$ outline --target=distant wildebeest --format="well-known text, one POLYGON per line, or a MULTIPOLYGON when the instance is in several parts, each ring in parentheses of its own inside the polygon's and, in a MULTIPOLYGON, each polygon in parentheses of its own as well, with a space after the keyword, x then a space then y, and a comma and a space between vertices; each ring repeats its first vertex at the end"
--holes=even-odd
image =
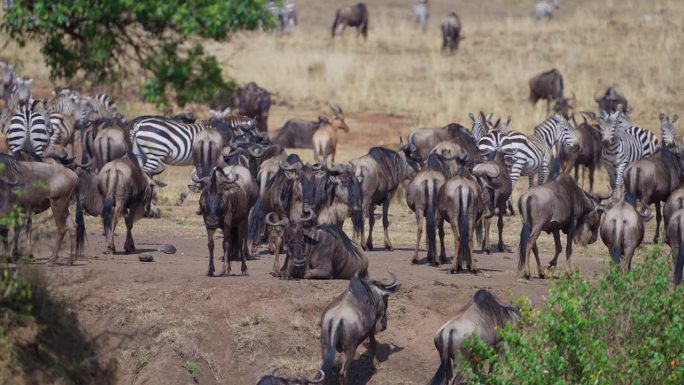
MULTIPOLYGON (((403 145, 399 151, 395 151, 381 147, 372 147, 367 154, 351 162, 356 176, 361 182, 363 197, 363 206, 364 214, 368 218, 369 228, 368 236, 364 246, 365 250, 373 250, 372 232, 375 221, 374 211, 376 206, 382 204, 384 237, 385 249, 393 250, 389 237, 389 221, 388 212, 390 203, 394 194, 399 186, 404 180, 412 178, 419 169, 419 162, 411 154, 416 150, 414 145, 403 145)), ((363 229, 357 242, 363 245, 363 229)))
MULTIPOLYGON (((69 258, 70 265, 81 255, 85 239, 85 227, 81 203, 77 196, 78 177, 74 172, 51 160, 43 162, 29 162, 15 160, 12 156, 5 154, 0 154, 1 176, 0 180, 5 187, 9 189, 9 202, 2 202, 4 217, 8 218, 15 205, 26 218, 23 226, 15 223, 14 228, 13 251, 9 255, 19 255, 19 233, 24 225, 26 231, 27 255, 32 258, 32 242, 33 238, 32 219, 34 214, 38 214, 51 209, 57 229, 57 234, 49 263, 56 263, 65 234, 69 232, 71 243, 69 258), (73 198, 77 199, 75 222, 69 215, 69 205, 73 198)), ((9 228, 3 222, 0 226, 0 234, 6 243, 9 228)))
POLYGON ((326 167, 328 166, 327 161, 329 155, 331 158, 331 165, 334 165, 337 143, 337 130, 341 129, 348 133, 349 132, 349 128, 344 120, 344 114, 339 105, 331 106, 332 111, 333 109, 333 116, 328 122, 319 126, 312 136, 312 141, 315 161, 326 167))
POLYGON ((521 315, 518 307, 505 305, 499 302, 493 294, 486 290, 480 289, 475 294, 472 301, 458 311, 456 316, 445 323, 434 335, 434 343, 440 357, 440 365, 429 385, 460 384, 461 379, 458 373, 453 372, 453 362, 460 357, 466 357, 467 353, 464 347, 466 340, 474 335, 491 347, 496 346, 501 339, 497 329, 501 329, 509 322, 516 322, 521 315))
POLYGON ((621 109, 627 109, 629 106, 628 102, 623 94, 614 86, 609 86, 606 90, 602 96, 594 98, 598 105, 599 111, 604 111, 610 114, 614 113, 618 110, 618 106, 622 106, 621 109))
POLYGON ((292 376, 282 377, 274 375, 275 370, 271 370, 259 380, 256 385, 299 385, 320 384, 324 381, 325 377, 325 373, 323 371, 319 370, 316 376, 312 378, 303 377, 299 376, 292 376))
POLYGON ((546 100, 547 104, 547 115, 550 111, 550 103, 552 102, 557 103, 564 100, 564 89, 563 78, 559 70, 553 67, 553 69, 546 71, 532 77, 529 81, 530 94, 529 99, 534 106, 540 100, 546 100))
POLYGON ((267 3, 266 9, 274 15, 277 19, 277 29, 280 34, 288 35, 292 33, 295 25, 297 25, 297 11, 295 3, 291 1, 289 1, 280 6, 274 1, 272 0, 267 3))
POLYGON ((584 179, 585 170, 588 169, 589 173, 589 192, 593 192, 594 177, 594 173, 596 169, 601 167, 602 141, 602 136, 600 128, 598 125, 588 123, 585 116, 583 115, 584 122, 580 124, 576 127, 576 143, 579 147, 578 151, 573 151, 564 145, 560 146, 559 153, 560 161, 565 163, 562 171, 569 174, 574 168, 574 179, 579 182, 579 167, 584 165, 582 182, 584 179))
POLYGON ((107 239, 107 249, 104 253, 114 253, 116 249, 114 243, 114 234, 119 218, 124 214, 127 231, 124 249, 125 253, 132 253, 136 250, 132 234, 132 229, 134 222, 151 212, 152 204, 156 194, 155 188, 167 186, 159 181, 152 180, 141 168, 132 154, 128 152, 126 156, 111 161, 103 166, 98 175, 99 190, 103 200, 103 210, 102 214, 104 228, 107 239))
POLYGON ((414 6, 414 15, 416 24, 420 27, 425 31, 427 27, 429 17, 428 0, 416 0, 414 6))
POLYGON ((684 181, 684 166, 681 159, 665 148, 662 148, 652 156, 635 161, 628 166, 625 171, 625 189, 627 193, 635 195, 641 202, 641 208, 642 212, 649 204, 655 204, 656 218, 656 230, 653 240, 655 244, 659 238, 660 233, 661 211, 661 202, 666 202, 672 191, 678 188, 684 181))
POLYGON ((342 34, 346 26, 357 28, 357 37, 360 33, 366 40, 368 33, 368 28, 369 16, 367 7, 365 3, 361 2, 354 5, 342 7, 337 9, 334 21, 332 27, 332 37, 342 34))
POLYGON ((535 5, 535 18, 539 20, 544 19, 549 19, 553 18, 554 14, 560 7, 560 0, 540 0, 535 5))
POLYGON ((201 185, 203 189, 200 197, 198 214, 202 215, 207 232, 209 256, 208 276, 213 276, 215 271, 214 264, 214 234, 219 227, 223 233, 223 267, 221 275, 225 276, 229 275, 231 270, 230 263, 231 259, 241 259, 241 269, 242 275, 247 275, 246 257, 247 251, 247 229, 249 213, 257 198, 256 182, 247 168, 240 166, 228 166, 224 168, 215 167, 208 176, 200 180, 192 181, 201 185))
POLYGON ((338 112, 337 109, 330 104, 332 114, 329 118, 321 113, 316 121, 310 121, 298 119, 289 119, 275 135, 272 140, 272 144, 278 144, 286 148, 312 148, 312 138, 317 129, 325 124, 329 124, 332 119, 338 119, 344 122, 344 115, 338 112))
POLYGON ((600 196, 587 193, 582 191, 571 176, 562 173, 555 180, 540 186, 533 187, 520 197, 518 204, 518 209, 522 216, 523 225, 520 237, 519 260, 518 269, 527 280, 531 277, 530 264, 530 251, 534 252, 540 278, 545 278, 544 270, 540 261, 536 241, 542 231, 554 234, 555 252, 554 257, 550 263, 549 268, 556 266, 557 260, 562 250, 560 235, 561 231, 567 235, 566 248, 566 272, 571 273, 572 242, 576 241, 583 245, 591 244, 597 239, 601 215, 604 211, 604 207, 600 205, 600 200, 609 198, 612 194, 600 196))
POLYGON ((622 254, 626 258, 627 270, 631 270, 632 260, 636 248, 640 245, 643 240, 644 234, 644 222, 651 220, 650 209, 642 214, 635 209, 636 197, 629 194, 606 211, 605 215, 600 227, 600 235, 603 242, 607 247, 613 261, 616 265, 620 266, 622 254))
POLYGON ((344 356, 341 370, 339 375, 342 383, 346 383, 347 373, 359 345, 368 338, 370 342, 369 351, 373 367, 377 367, 376 346, 376 334, 387 329, 387 312, 389 295, 395 292, 399 287, 396 282, 396 276, 390 272, 393 279, 390 283, 386 284, 379 281, 369 280, 355 276, 350 279, 348 288, 325 309, 321 317, 321 331, 320 342, 323 361, 321 368, 326 378, 330 377, 335 359, 336 351, 343 352, 344 356))
POLYGON ((671 251, 674 264, 674 276, 673 280, 676 286, 677 285, 681 284, 684 267, 684 210, 680 209, 673 213, 669 223, 666 229, 667 238, 672 251, 671 251))
POLYGON ((456 12, 452 12, 441 22, 442 41, 443 39, 441 50, 443 54, 448 50, 448 53, 451 54, 458 49, 459 44, 462 39, 461 32, 462 25, 456 12))
MULTIPOLYGON (((507 205, 512 194, 512 186, 509 172, 505 160, 505 155, 502 153, 498 153, 495 159, 474 166, 472 174, 482 180, 482 185, 488 191, 487 195, 491 201, 490 204, 493 209, 497 210, 498 219, 497 223, 498 233, 498 251, 504 252, 503 231, 504 222, 503 217, 506 211, 507 205)), ((489 221, 485 221, 485 239, 489 239, 489 221)))
POLYGON ((267 123, 271 104, 271 93, 267 90, 253 82, 251 82, 246 85, 235 90, 232 97, 232 107, 236 110, 237 114, 246 116, 256 120, 257 132, 268 132, 268 127, 267 123))

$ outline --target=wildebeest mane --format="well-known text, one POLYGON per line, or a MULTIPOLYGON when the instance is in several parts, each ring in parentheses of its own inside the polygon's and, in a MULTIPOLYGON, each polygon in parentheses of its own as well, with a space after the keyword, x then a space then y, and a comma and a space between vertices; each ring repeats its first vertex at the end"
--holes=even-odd
POLYGON ((396 152, 383 147, 374 147, 369 150, 369 155, 373 158, 389 179, 390 185, 395 186, 399 185, 401 182, 401 176, 399 173, 403 168, 401 156, 396 152))
POLYGON ((374 294, 370 283, 365 279, 361 278, 357 276, 355 276, 350 279, 348 289, 351 294, 361 302, 366 305, 370 305, 373 303, 372 299, 374 294))
POLYGON ((661 147, 658 151, 661 158, 664 164, 666 164, 671 172, 673 168, 675 173, 674 174, 678 181, 682 182, 684 179, 682 173, 682 169, 681 160, 673 153, 669 150, 665 148, 661 147))
POLYGON ((345 250, 350 253, 357 257, 361 257, 362 256, 357 245, 356 245, 338 225, 334 224, 325 224, 318 227, 320 230, 325 232, 329 234, 333 237, 340 240, 345 250))
POLYGON ((477 306, 479 310, 501 328, 508 321, 516 320, 520 315, 519 310, 515 307, 503 305, 497 300, 495 296, 488 291, 480 288, 473 297, 473 303, 477 306))
POLYGON ((441 155, 434 153, 432 153, 428 156, 427 161, 427 168, 431 170, 439 172, 445 175, 446 175, 446 171, 444 167, 443 161, 443 157, 441 155))

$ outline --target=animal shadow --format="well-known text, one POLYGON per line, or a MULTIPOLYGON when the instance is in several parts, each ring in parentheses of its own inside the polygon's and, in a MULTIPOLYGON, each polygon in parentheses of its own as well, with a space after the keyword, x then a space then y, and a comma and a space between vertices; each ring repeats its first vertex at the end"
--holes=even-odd
MULTIPOLYGON (((372 360, 367 351, 359 355, 359 351, 351 364, 347 376, 348 378, 347 385, 366 385, 375 373, 375 371, 372 366, 372 360)), ((399 346, 388 344, 378 343, 377 346, 376 356, 381 365, 388 360, 389 356, 405 349, 399 346)), ((340 365, 336 365, 334 373, 323 383, 326 385, 340 385, 339 374, 340 365)), ((366 342, 364 346, 367 350, 370 344, 366 342)))

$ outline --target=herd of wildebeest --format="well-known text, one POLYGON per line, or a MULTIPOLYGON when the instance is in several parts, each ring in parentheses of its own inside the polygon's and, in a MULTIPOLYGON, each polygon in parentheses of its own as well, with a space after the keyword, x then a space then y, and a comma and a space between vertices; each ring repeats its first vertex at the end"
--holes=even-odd
MULTIPOLYGON (((516 202, 522 222, 518 251, 518 270, 523 278, 531 278, 531 254, 535 257, 538 277, 545 276, 536 242, 542 231, 553 234, 555 249, 549 268, 555 267, 562 249, 561 232, 566 235, 566 269, 570 273, 573 242, 584 246, 602 237, 613 262, 630 270, 633 254, 643 240, 645 224, 652 218, 651 204, 655 204, 656 228, 654 242, 660 238, 660 223, 664 216, 665 241, 672 246, 675 285, 681 283, 684 257, 684 140, 674 133, 678 115, 660 114, 661 141, 651 132, 632 124, 628 99, 613 85, 596 97, 598 112, 574 110, 575 97, 566 97, 561 72, 553 68, 529 79, 530 102, 545 100, 548 118, 535 127, 530 136, 509 129, 512 116, 495 118, 493 113, 469 113, 468 127, 454 122, 440 128, 422 128, 414 131, 395 148, 371 147, 366 155, 345 163, 335 163, 338 130, 350 132, 341 106, 330 102, 330 112, 312 120, 291 119, 269 137, 268 118, 274 94, 252 82, 232 92, 220 88, 210 107, 210 116, 202 121, 189 112, 170 117, 147 115, 128 119, 119 112, 113 99, 104 94, 90 96, 68 87, 55 90, 50 98, 36 100, 29 91, 33 80, 15 74, 13 64, 1 62, 4 105, 0 117, 8 152, 0 155, 0 214, 17 213, 26 220, 0 223, 0 234, 8 261, 20 254, 20 233, 25 230, 25 253, 32 257, 32 215, 52 209, 57 235, 50 262, 55 265, 64 236, 70 234, 69 265, 82 255, 85 241, 85 214, 102 218, 108 253, 115 253, 114 231, 121 216, 126 223, 125 253, 136 252, 132 229, 137 219, 162 215, 156 205, 156 189, 166 186, 154 177, 164 172, 166 165, 190 166, 188 187, 178 198, 179 206, 191 192, 200 194, 197 214, 203 217, 208 239, 208 276, 214 276, 214 235, 218 229, 223 233, 220 276, 230 276, 232 261, 240 261, 242 276, 248 273, 247 260, 264 244, 274 256, 272 276, 286 279, 349 279, 349 287, 326 308, 321 317, 321 368, 314 377, 265 375, 257 384, 317 384, 332 376, 336 350, 345 356, 338 375, 344 382, 358 346, 368 338, 375 367, 376 333, 386 330, 388 299, 399 287, 395 275, 389 283, 370 279, 367 252, 372 250, 376 207, 381 205, 385 249, 391 250, 388 213, 394 194, 403 187, 408 207, 415 213, 417 228, 413 263, 449 264, 444 238, 445 221, 452 229, 454 244, 449 273, 478 272, 473 253, 476 241, 484 252, 505 251, 502 235, 505 215, 516 215, 511 194, 519 177, 529 177, 529 188, 516 202), (604 166, 611 182, 607 193, 594 194, 594 171, 604 166), (285 148, 312 149, 316 163, 306 163, 285 148), (497 218, 498 240, 495 250, 490 247, 490 223, 497 218), (424 222, 427 242, 425 259, 419 258, 424 222), (342 228, 347 218, 351 218, 351 237, 342 228)), ((475 334, 492 346, 498 341, 497 328, 519 317, 519 309, 502 304, 487 290, 478 290, 471 301, 434 334, 441 364, 430 384, 455 384, 461 379, 451 366, 469 334, 475 334)), ((332 34, 342 31, 341 25, 355 26, 366 36, 368 8, 358 5, 337 11, 332 34)), ((445 49, 457 48, 460 24, 454 12, 443 25, 445 49)), ((537 11, 557 9, 558 1, 538 5, 537 11)))

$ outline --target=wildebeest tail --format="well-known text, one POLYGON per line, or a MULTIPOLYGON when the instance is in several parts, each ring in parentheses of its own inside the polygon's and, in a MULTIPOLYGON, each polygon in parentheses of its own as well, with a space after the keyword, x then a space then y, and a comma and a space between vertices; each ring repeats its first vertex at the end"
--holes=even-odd
POLYGON ((76 194, 77 192, 76 201, 76 214, 75 218, 76 226, 76 255, 80 256, 84 246, 86 234, 84 216, 83 210, 82 203, 81 189, 77 187, 76 194))
POLYGON ((336 13, 336 15, 333 23, 332 28, 331 34, 334 39, 335 35, 338 25, 340 17, 340 11, 339 9, 336 13))
POLYGON ((622 253, 621 250, 621 246, 623 242, 624 233, 621 228, 622 223, 619 221, 615 221, 613 225, 613 243, 610 247, 610 254, 613 261, 618 266, 620 263, 622 253))
POLYGON ((518 269, 522 271, 526 264, 526 252, 527 244, 529 240, 531 233, 531 205, 532 197, 527 197, 525 204, 526 206, 524 211, 522 207, 523 200, 519 201, 518 209, 522 216, 523 220, 523 225, 520 238, 519 247, 519 264, 518 269))
POLYGON ((467 199, 463 201, 463 189, 459 187, 459 198, 461 202, 459 209, 458 222, 460 237, 460 248, 459 253, 465 261, 469 261, 469 243, 471 235, 470 233, 470 227, 468 213, 469 206, 472 204, 472 193, 469 189, 466 194, 467 199))
POLYGON ((684 267, 684 241, 680 242, 677 254, 675 261, 674 272, 674 284, 677 285, 681 284, 684 267))
MULTIPOLYGON (((325 378, 328 378, 332 371, 335 359, 336 351, 336 347, 338 343, 342 336, 344 324, 341 319, 335 328, 330 328, 329 333, 331 333, 328 339, 328 341, 323 359, 320 370, 322 370, 325 374, 325 378)), ((333 320, 328 321, 331 322, 335 322, 334 318, 333 320)))
POLYGON ((443 361, 441 361, 439 366, 435 374, 429 384, 430 385, 445 385, 446 383, 446 363, 443 361))
POLYGON ((113 221, 113 208, 115 204, 114 197, 118 183, 119 175, 119 171, 114 171, 114 176, 112 181, 111 175, 111 171, 107 171, 106 185, 105 198, 103 202, 103 210, 102 214, 103 220, 103 225, 105 232, 105 234, 109 234, 109 232, 113 231, 112 227, 113 221))
POLYGON ((432 179, 432 192, 429 191, 428 185, 429 181, 425 181, 423 184, 426 206, 425 216, 426 218, 426 225, 428 245, 428 255, 434 257, 436 253, 436 235, 435 214, 436 190, 435 181, 432 179))
POLYGON ((265 215, 266 215, 263 209, 261 198, 258 198, 256 203, 251 210, 249 214, 248 223, 248 233, 247 240, 250 245, 259 244, 261 240, 261 236, 263 235, 265 215))

